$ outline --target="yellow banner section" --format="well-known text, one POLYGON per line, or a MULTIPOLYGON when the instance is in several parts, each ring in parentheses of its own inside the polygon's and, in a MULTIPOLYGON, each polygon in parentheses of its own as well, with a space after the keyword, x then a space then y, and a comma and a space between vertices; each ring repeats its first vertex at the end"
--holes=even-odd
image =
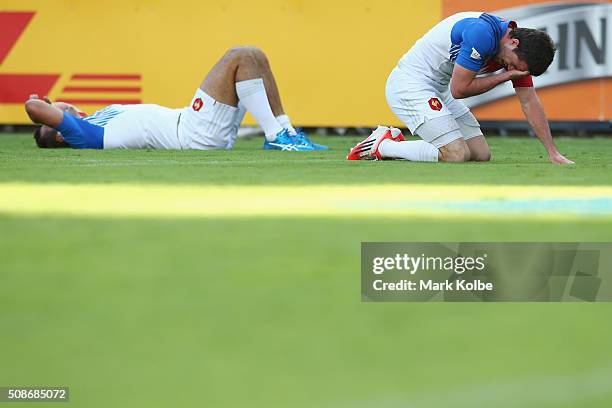
MULTIPOLYGON (((0 65, 0 75, 28 75, 32 76, 57 75, 45 79, 50 85, 49 97, 85 101, 81 108, 89 113, 114 100, 128 101, 134 100, 174 107, 186 106, 205 75, 227 48, 237 45, 254 45, 263 49, 270 59, 286 110, 296 124, 303 126, 356 126, 398 122, 387 106, 384 93, 387 76, 402 55, 424 33, 441 18, 441 0, 431 2, 378 0, 263 0, 256 2, 237 0, 210 1, 112 0, 101 2, 85 2, 69 0, 2 0, 2 12, 30 12, 35 13, 0 65)), ((18 103, 0 102, 0 123, 27 123, 27 117, 18 103)))

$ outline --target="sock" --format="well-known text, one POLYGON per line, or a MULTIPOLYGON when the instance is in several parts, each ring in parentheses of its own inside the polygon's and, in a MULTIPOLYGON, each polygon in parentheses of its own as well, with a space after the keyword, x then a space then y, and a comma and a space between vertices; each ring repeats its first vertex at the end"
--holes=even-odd
POLYGON ((287 129, 290 135, 295 135, 298 133, 297 132, 294 127, 293 127, 289 118, 286 114, 276 116, 276 119, 281 126, 285 129, 287 129))
POLYGON ((277 134, 283 130, 283 128, 274 116, 270 107, 262 78, 255 79, 238 82, 235 84, 238 97, 240 101, 256 120, 263 130, 267 140, 271 141, 275 139, 277 134))
POLYGON ((406 141, 398 142, 386 139, 380 144, 378 151, 383 158, 402 159, 413 161, 428 162, 437 162, 439 151, 435 146, 422 140, 414 141, 406 141))

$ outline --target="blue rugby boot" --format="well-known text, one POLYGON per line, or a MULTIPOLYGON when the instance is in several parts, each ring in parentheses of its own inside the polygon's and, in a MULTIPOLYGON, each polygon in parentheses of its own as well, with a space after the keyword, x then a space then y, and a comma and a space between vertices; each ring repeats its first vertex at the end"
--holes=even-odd
POLYGON ((298 128, 299 129, 296 129, 297 134, 293 136, 296 140, 296 144, 306 146, 310 148, 310 150, 320 151, 325 150, 329 150, 329 147, 312 142, 307 135, 303 130, 298 128))
POLYGON ((287 129, 283 129, 282 131, 277 134, 275 140, 269 141, 265 139, 263 147, 264 150, 270 150, 293 151, 309 151, 314 149, 298 143, 295 137, 289 134, 287 129))

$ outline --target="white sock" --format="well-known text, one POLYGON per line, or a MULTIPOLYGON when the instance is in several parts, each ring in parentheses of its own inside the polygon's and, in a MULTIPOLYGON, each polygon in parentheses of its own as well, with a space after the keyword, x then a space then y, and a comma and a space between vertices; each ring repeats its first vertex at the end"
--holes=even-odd
POLYGON ((285 114, 282 115, 276 116, 276 119, 281 126, 285 129, 287 129, 290 135, 295 135, 298 133, 292 125, 289 117, 285 114))
POLYGON ((413 161, 428 162, 437 162, 439 151, 435 146, 422 140, 414 141, 406 141, 398 142, 387 139, 380 144, 378 151, 383 158, 402 159, 413 161))
POLYGON ((256 120, 263 130, 267 139, 271 141, 275 139, 277 134, 283 130, 283 128, 274 116, 269 103, 262 78, 259 78, 250 80, 238 82, 235 84, 238 97, 241 102, 256 120))

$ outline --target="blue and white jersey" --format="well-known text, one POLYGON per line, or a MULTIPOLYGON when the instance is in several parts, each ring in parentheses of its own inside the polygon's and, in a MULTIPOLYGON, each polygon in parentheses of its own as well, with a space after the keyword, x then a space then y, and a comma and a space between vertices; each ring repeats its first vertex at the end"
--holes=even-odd
POLYGON ((173 149, 178 148, 177 130, 179 115, 183 109, 173 109, 153 104, 137 104, 133 105, 111 105, 89 116, 81 118, 90 123, 104 128, 104 148, 140 148, 173 149))
POLYGON ((126 111, 127 110, 123 107, 127 105, 122 105, 114 104, 100 110, 89 116, 83 117, 83 121, 84 120, 92 124, 104 127, 108 124, 108 122, 118 115, 126 111))
POLYGON ((494 67, 490 58, 497 54, 500 41, 509 27, 516 27, 515 23, 481 12, 462 12, 448 17, 436 25, 417 41, 414 45, 399 61, 398 68, 414 80, 415 84, 423 82, 436 88, 441 92, 447 91, 455 63, 469 70, 482 73, 494 71, 502 67, 494 67))

